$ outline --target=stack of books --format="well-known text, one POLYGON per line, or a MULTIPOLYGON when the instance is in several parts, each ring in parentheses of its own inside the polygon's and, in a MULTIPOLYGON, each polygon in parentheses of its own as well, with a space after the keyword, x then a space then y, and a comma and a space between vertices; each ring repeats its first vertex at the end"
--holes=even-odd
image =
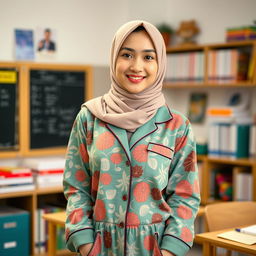
POLYGON ((65 163, 65 159, 59 158, 52 158, 47 160, 41 159, 25 159, 23 162, 23 166, 25 166, 32 169, 34 180, 34 182, 37 188, 52 187, 62 186, 64 167, 65 163))
POLYGON ((196 52, 182 53, 178 53, 168 54, 167 59, 167 67, 166 76, 165 78, 166 82, 178 83, 191 82, 191 83, 196 82, 194 83, 202 82, 204 78, 204 56, 203 52, 198 51, 196 52))
POLYGON ((255 40, 256 38, 256 26, 243 26, 239 27, 229 28, 226 30, 226 40, 229 41, 234 41, 251 40, 255 40))
MULTIPOLYGON (((44 205, 40 205, 40 206, 36 211, 36 215, 35 219, 36 223, 34 233, 35 249, 35 253, 45 253, 47 250, 48 230, 48 226, 46 220, 42 217, 44 214, 65 211, 65 207, 63 207, 48 204, 44 205)), ((66 249, 65 236, 65 231, 63 226, 57 225, 56 228, 56 248, 57 250, 61 250, 66 249)))
POLYGON ((233 193, 233 200, 240 201, 251 201, 253 200, 252 196, 253 186, 253 179, 252 174, 250 171, 243 167, 239 167, 237 166, 233 168, 233 188, 234 186, 233 193))
POLYGON ((36 187, 35 186, 33 182, 33 178, 31 169, 27 168, 17 167, 0 167, 0 193, 5 193, 16 192, 32 190, 36 187))
POLYGON ((213 50, 209 51, 209 59, 208 72, 209 82, 220 83, 230 83, 240 81, 245 81, 251 78, 249 65, 250 66, 250 52, 244 49, 219 49, 217 50, 213 50))

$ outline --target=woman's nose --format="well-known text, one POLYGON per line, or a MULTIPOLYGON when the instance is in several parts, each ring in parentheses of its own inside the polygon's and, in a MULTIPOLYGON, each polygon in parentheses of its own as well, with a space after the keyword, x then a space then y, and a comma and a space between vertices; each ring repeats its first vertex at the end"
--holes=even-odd
POLYGON ((141 59, 140 58, 137 58, 133 59, 133 60, 131 64, 130 69, 135 72, 139 72, 142 71, 143 67, 143 63, 141 59))

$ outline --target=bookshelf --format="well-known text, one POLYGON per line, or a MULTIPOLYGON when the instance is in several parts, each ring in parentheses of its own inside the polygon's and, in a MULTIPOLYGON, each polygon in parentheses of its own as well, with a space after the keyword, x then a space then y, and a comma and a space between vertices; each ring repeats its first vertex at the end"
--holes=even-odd
POLYGON ((187 81, 185 82, 180 81, 178 82, 171 82, 167 79, 164 84, 164 88, 207 88, 221 88, 226 87, 224 88, 235 87, 248 87, 256 88, 256 74, 255 70, 256 60, 256 41, 250 40, 251 41, 233 42, 201 45, 181 46, 171 47, 167 48, 167 55, 174 55, 178 53, 182 54, 187 53, 202 53, 203 59, 203 68, 202 72, 203 72, 202 80, 199 82, 192 81, 194 82, 187 81), (249 52, 251 69, 253 70, 250 78, 245 80, 239 81, 234 81, 230 82, 226 81, 225 83, 219 82, 213 82, 209 80, 210 51, 219 50, 223 50, 227 49, 245 49, 249 52))
MULTIPOLYGON (((256 86, 256 41, 250 40, 247 41, 233 42, 199 45, 183 46, 176 46, 167 48, 167 59, 171 56, 174 56, 178 54, 182 55, 187 55, 191 53, 200 53, 202 56, 203 69, 201 71, 201 81, 181 81, 175 81, 175 74, 171 74, 171 76, 166 78, 164 85, 164 88, 171 89, 176 89, 171 92, 174 93, 178 89, 182 90, 187 89, 201 89, 208 90, 216 88, 222 88, 226 90, 233 90, 239 88, 244 88, 247 90, 255 90, 256 86), (235 50, 236 49, 249 52, 249 66, 246 71, 249 74, 247 78, 243 80, 218 81, 211 81, 210 77, 211 77, 209 64, 211 66, 210 52, 220 50, 235 50)), ((256 159, 248 158, 242 158, 236 159, 220 157, 210 157, 206 155, 198 155, 198 161, 201 165, 201 203, 203 206, 218 201, 210 197, 211 169, 218 167, 226 168, 241 167, 247 167, 252 176, 253 183, 252 198, 256 202, 256 159)), ((170 62, 166 61, 169 65, 170 62)))

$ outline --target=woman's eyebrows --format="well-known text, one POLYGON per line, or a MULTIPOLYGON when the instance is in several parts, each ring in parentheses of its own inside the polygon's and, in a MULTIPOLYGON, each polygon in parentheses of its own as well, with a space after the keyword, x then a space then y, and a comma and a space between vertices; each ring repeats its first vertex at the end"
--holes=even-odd
MULTIPOLYGON (((120 49, 120 51, 123 50, 127 50, 132 52, 136 52, 136 50, 132 48, 126 47, 124 47, 120 49)), ((144 52, 152 52, 156 53, 157 52, 153 49, 145 49, 141 51, 144 52)))

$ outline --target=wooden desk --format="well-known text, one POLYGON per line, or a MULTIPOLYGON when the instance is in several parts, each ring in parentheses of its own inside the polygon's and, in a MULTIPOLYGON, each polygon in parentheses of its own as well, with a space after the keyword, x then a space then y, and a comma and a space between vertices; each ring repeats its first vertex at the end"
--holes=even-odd
MULTIPOLYGON (((66 214, 65 212, 59 212, 55 213, 52 213, 44 214, 43 217, 48 223, 48 248, 47 255, 50 256, 55 256, 57 255, 56 246, 56 226, 58 225, 65 226, 66 214)), ((71 253, 66 250, 65 250, 64 254, 67 255, 76 255, 78 254, 71 253)))
POLYGON ((225 230, 210 232, 203 233, 195 235, 198 242, 203 244, 203 256, 209 256, 214 255, 213 250, 214 246, 225 248, 231 250, 240 252, 245 253, 251 255, 256 255, 256 244, 252 245, 248 245, 229 240, 221 238, 218 238, 217 235, 224 232, 233 230, 235 229, 225 229, 225 230))

